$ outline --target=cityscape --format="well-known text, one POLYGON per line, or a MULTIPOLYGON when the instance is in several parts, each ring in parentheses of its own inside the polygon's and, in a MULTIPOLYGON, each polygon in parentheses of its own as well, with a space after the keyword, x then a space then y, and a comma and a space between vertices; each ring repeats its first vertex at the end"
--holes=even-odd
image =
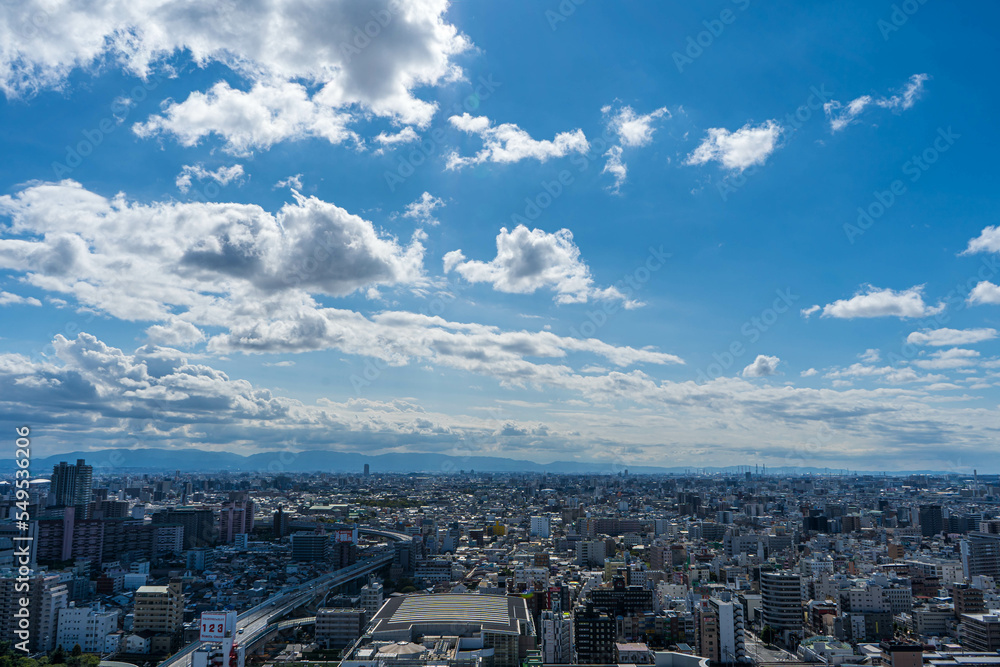
POLYGON ((2 634, 28 643, 29 655, 74 654, 114 665, 346 667, 537 667, 543 665, 794 665, 963 666, 996 665, 1000 657, 1000 478, 996 475, 774 475, 755 465, 712 474, 616 475, 516 474, 457 471, 453 474, 338 473, 98 474, 84 459, 55 465, 50 479, 34 479, 27 498, 31 524, 0 523, 2 634), (31 543, 29 591, 16 594, 19 535, 31 543), (30 610, 27 625, 17 622, 20 607, 30 610))

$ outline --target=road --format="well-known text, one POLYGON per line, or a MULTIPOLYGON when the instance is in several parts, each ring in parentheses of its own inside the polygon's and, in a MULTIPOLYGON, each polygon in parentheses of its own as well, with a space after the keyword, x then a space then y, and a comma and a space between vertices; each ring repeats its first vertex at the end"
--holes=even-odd
MULTIPOLYGON (((237 620, 237 644, 248 644, 264 634, 272 624, 314 598, 322 596, 331 588, 375 572, 391 562, 394 554, 389 551, 354 565, 331 572, 293 587, 280 591, 257 606, 238 615, 237 620)), ((207 644, 196 640, 160 663, 160 667, 191 667, 191 654, 207 644)), ((379 537, 393 541, 409 541, 411 536, 401 533, 369 528, 359 528, 359 533, 379 537)))

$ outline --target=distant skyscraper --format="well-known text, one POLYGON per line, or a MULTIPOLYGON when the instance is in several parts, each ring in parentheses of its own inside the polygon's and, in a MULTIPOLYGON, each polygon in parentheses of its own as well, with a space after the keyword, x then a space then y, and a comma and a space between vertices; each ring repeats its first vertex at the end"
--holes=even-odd
POLYGON ((54 466, 51 484, 51 493, 55 495, 56 506, 75 507, 75 519, 90 519, 90 504, 92 497, 92 490, 93 468, 82 459, 78 459, 76 465, 72 465, 62 462, 54 466))
POLYGON ((364 477, 368 477, 370 473, 370 466, 367 462, 364 465, 364 477))
POLYGON ((941 505, 921 505, 919 508, 919 520, 922 536, 928 537, 932 537, 941 533, 944 529, 943 512, 941 505))

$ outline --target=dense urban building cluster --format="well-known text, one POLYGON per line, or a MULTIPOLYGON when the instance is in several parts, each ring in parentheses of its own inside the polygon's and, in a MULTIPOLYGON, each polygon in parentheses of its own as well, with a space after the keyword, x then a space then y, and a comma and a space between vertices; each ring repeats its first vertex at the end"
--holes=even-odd
MULTIPOLYGON (((1000 665, 1000 482, 993 476, 778 475, 752 469, 726 473, 663 476, 609 475, 427 474, 331 473, 97 473, 83 461, 57 464, 50 479, 32 483, 29 526, 0 522, 0 635, 14 640, 21 597, 29 598, 32 652, 78 649, 127 662, 195 666, 226 664, 228 658, 198 633, 202 614, 234 609, 242 620, 230 639, 240 662, 339 661, 343 667, 531 667, 547 664, 698 666, 702 665, 820 663, 899 667, 1000 665), (27 593, 16 588, 15 537, 30 535, 33 561, 27 593)), ((13 516, 16 495, 7 487, 5 516, 13 516)))

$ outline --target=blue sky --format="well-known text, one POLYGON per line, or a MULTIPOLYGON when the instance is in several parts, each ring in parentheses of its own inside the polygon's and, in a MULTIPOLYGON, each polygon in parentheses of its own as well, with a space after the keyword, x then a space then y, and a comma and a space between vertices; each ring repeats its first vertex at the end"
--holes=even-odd
POLYGON ((109 3, 87 14, 64 2, 3 4, 0 37, 0 421, 31 425, 42 453, 117 446, 217 449, 248 453, 277 448, 460 453, 632 465, 813 465, 878 470, 996 470, 1000 266, 994 162, 996 89, 978 64, 996 62, 998 45, 987 32, 999 11, 987 2, 959 7, 938 3, 613 3, 273 2, 233 10, 146 0, 109 3))

